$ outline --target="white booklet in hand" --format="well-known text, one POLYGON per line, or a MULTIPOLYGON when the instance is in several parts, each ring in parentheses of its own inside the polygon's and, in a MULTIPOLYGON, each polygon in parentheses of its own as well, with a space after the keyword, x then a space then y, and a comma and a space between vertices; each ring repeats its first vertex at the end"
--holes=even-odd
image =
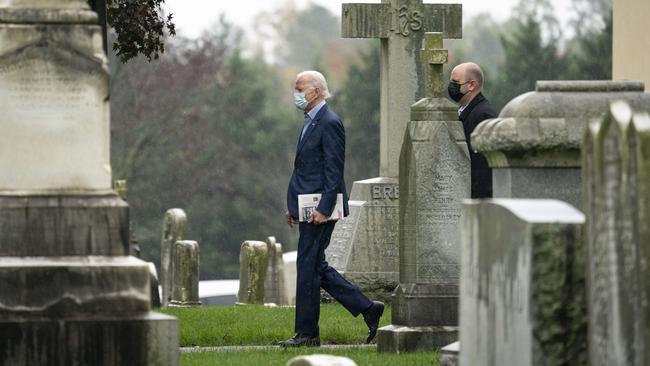
MULTIPOLYGON (((302 222, 307 222, 311 216, 312 212, 316 210, 320 201, 322 195, 319 193, 315 194, 304 194, 298 195, 299 221, 302 222)), ((336 204, 334 209, 329 219, 330 220, 338 220, 344 217, 343 204, 343 194, 339 193, 337 196, 336 204)))

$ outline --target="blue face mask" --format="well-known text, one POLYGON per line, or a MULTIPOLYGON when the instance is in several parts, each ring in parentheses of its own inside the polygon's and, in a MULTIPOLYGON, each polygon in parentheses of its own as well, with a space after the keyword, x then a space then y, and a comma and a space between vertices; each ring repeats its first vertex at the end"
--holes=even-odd
POLYGON ((308 101, 306 100, 305 93, 294 92, 294 104, 295 104, 297 108, 304 111, 307 107, 308 105, 308 101))

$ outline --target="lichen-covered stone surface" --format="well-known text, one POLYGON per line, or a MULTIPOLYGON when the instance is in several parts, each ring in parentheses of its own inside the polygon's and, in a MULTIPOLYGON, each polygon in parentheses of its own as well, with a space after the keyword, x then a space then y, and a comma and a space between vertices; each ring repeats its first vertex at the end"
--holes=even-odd
POLYGON ((647 113, 635 114, 628 103, 619 101, 611 103, 606 117, 591 124, 585 134, 583 153, 583 177, 584 205, 587 218, 587 238, 589 253, 589 354, 590 364, 595 366, 616 365, 642 366, 650 363, 650 282, 650 247, 650 171, 650 117, 647 113))
POLYGON ((267 272, 265 280, 265 288, 264 303, 280 305, 289 305, 283 290, 284 286, 283 255, 282 248, 282 244, 276 242, 276 237, 268 237, 265 241, 267 245, 268 255, 267 272))
POLYGON ((461 345, 460 366, 529 366, 555 365, 572 366, 587 365, 587 321, 585 271, 586 251, 582 236, 584 215, 573 207, 558 200, 522 200, 497 199, 488 201, 469 201, 464 208, 461 272, 460 337, 461 345))
POLYGON ((239 304, 264 304, 264 287, 267 270, 268 245, 264 242, 256 241, 245 241, 241 246, 239 261, 240 261, 240 283, 237 300, 239 304))
POLYGON ((170 306, 183 307, 187 307, 200 306, 199 293, 200 254, 199 242, 183 240, 184 241, 177 241, 174 246, 174 273, 170 306))

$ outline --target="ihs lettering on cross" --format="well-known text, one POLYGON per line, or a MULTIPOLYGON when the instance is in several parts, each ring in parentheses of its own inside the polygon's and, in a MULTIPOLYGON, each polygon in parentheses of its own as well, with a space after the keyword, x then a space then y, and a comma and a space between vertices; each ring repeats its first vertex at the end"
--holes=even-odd
POLYGON ((427 81, 426 94, 426 98, 443 98, 444 93, 443 67, 448 61, 448 50, 443 49, 443 34, 440 32, 426 32, 423 47, 420 53, 421 63, 426 66, 427 81))
POLYGON ((412 31, 418 31, 422 29, 423 23, 423 15, 421 11, 409 9, 409 7, 403 4, 401 7, 393 9, 393 26, 392 30, 396 33, 406 37, 410 36, 412 31))

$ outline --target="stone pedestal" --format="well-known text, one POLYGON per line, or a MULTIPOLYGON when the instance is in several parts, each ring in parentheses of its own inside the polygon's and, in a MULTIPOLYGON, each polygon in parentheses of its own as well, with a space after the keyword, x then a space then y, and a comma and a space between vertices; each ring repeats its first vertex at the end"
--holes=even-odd
POLYGON ((607 111, 608 101, 624 99, 640 110, 650 110, 650 95, 644 93, 643 82, 630 81, 538 81, 535 91, 521 95, 509 102, 503 109, 498 118, 484 121, 473 131, 471 147, 484 154, 493 170, 494 198, 551 198, 561 200, 581 208, 580 142, 589 122, 599 118, 607 111))
POLYGON ((7 0, 0 3, 0 107, 3 111, 0 147, 0 277, 0 364, 16 366, 113 365, 178 365, 178 325, 176 319, 150 312, 149 268, 146 263, 129 256, 129 238, 128 206, 111 188, 109 109, 109 73, 95 13, 89 10, 86 0, 7 0))
POLYGON ((398 215, 399 187, 397 179, 389 178, 377 178, 354 182, 349 204, 351 214, 337 223, 326 252, 328 262, 370 298, 385 301, 389 300, 392 293, 398 283, 399 270, 397 234, 398 230, 398 215))
POLYGON ((121 364, 156 365, 176 365, 178 361, 178 325, 176 319, 150 312, 150 277, 148 264, 128 255, 128 206, 116 194, 99 196, 0 196, 0 246, 3 252, 0 258, 0 336, 0 365, 59 366, 78 364, 107 365, 121 364))

